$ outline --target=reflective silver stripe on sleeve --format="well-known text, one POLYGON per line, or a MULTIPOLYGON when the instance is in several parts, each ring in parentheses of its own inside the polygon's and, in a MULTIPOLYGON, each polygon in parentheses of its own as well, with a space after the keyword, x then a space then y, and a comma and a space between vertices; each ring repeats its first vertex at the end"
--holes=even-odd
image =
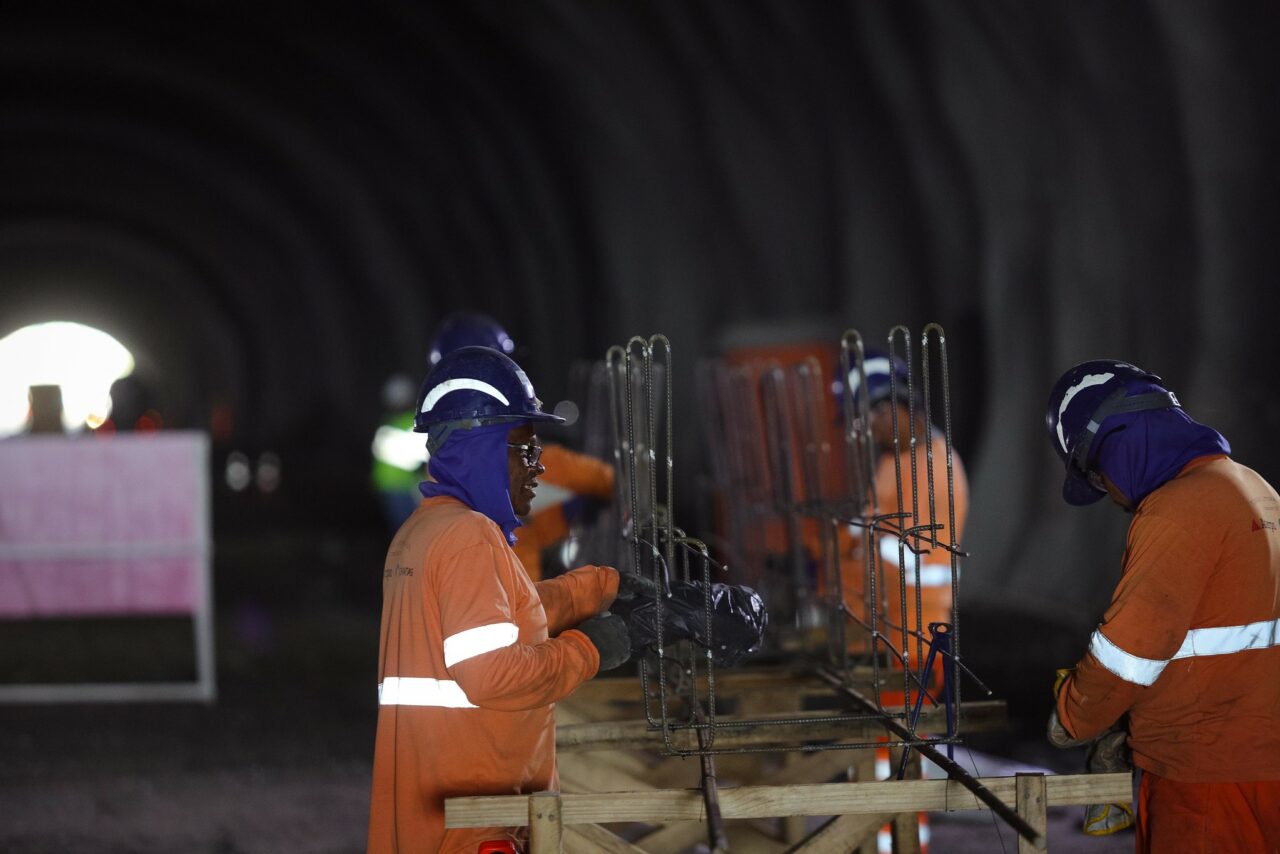
POLYGON ((398 677, 385 677, 378 687, 379 703, 385 705, 425 706, 451 708, 478 708, 475 704, 471 703, 459 685, 455 681, 430 678, 398 677))
POLYGON ((468 659, 515 644, 519 633, 518 627, 512 623, 497 623, 469 629, 446 638, 443 643, 446 668, 468 659))
POLYGON ((1121 678, 1139 685, 1148 686, 1154 683, 1169 661, 1187 658, 1230 654, 1280 646, 1280 619, 1257 622, 1241 626, 1200 628, 1188 631, 1177 653, 1170 660, 1150 660, 1127 653, 1109 640, 1098 629, 1092 636, 1089 651, 1109 670, 1121 678))
POLYGON ((1258 622, 1242 626, 1194 629, 1189 631, 1174 659, 1235 653, 1253 649, 1263 649, 1280 645, 1280 619, 1258 622))
MULTIPOLYGON (((920 584, 922 588, 941 587, 949 587, 951 583, 951 564, 931 564, 921 562, 920 567, 920 584)), ((899 540, 893 537, 880 537, 880 550, 882 562, 896 568, 899 564, 899 540)), ((906 562, 908 584, 914 585, 915 562, 913 552, 903 547, 903 557, 906 562)))
POLYGON ((1167 664, 1168 660, 1152 660, 1130 654, 1114 644, 1099 630, 1094 630, 1089 647, 1089 652, 1107 669, 1125 681, 1144 686, 1150 686, 1159 676, 1167 664))

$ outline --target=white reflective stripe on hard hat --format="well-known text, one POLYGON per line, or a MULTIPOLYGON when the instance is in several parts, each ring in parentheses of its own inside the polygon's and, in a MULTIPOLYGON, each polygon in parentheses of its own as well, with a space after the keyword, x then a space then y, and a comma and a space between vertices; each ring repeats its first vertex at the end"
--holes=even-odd
POLYGON ((1188 631, 1177 653, 1169 660, 1151 660, 1132 655, 1114 644, 1097 629, 1092 636, 1089 651, 1109 670, 1126 681, 1145 686, 1153 684, 1170 661, 1184 658, 1231 654, 1280 646, 1280 620, 1270 620, 1240 626, 1200 628, 1188 631))
POLYGON ((495 386, 479 380, 467 378, 457 378, 444 381, 434 388, 426 396, 419 412, 428 413, 442 397, 451 392, 461 390, 474 390, 494 398, 504 405, 509 405, 509 401, 495 386))
MULTIPOLYGON (((921 562, 919 567, 921 587, 946 587, 951 585, 951 564, 933 564, 921 562)), ((880 541, 881 561, 895 568, 899 566, 899 540, 892 537, 882 537, 880 541)), ((914 553, 904 546, 902 550, 903 558, 906 562, 906 576, 909 584, 914 585, 915 571, 915 560, 914 553)))
POLYGON ((1242 626, 1194 629, 1189 631, 1174 659, 1235 653, 1255 649, 1263 649, 1280 645, 1280 619, 1263 621, 1242 626))
POLYGON ((451 680, 440 680, 432 678, 398 677, 385 677, 378 687, 379 703, 385 705, 423 706, 450 708, 478 708, 475 704, 471 703, 459 685, 451 680))
POLYGON ((469 629, 446 638, 443 644, 444 648, 445 666, 449 667, 471 658, 515 644, 520 629, 513 623, 498 623, 469 629))
MULTIPOLYGON (((892 366, 890 360, 886 357, 878 357, 863 361, 863 369, 869 378, 878 375, 889 376, 892 366)), ((856 394, 860 386, 861 378, 857 367, 854 363, 849 371, 848 382, 849 392, 851 396, 856 394)))
POLYGON ((1085 376, 1076 384, 1070 387, 1064 395, 1058 411, 1057 435, 1064 452, 1069 452, 1064 432, 1062 426, 1062 417, 1070 402, 1076 394, 1086 388, 1103 384, 1114 377, 1115 373, 1105 373, 1103 374, 1090 374, 1085 376))

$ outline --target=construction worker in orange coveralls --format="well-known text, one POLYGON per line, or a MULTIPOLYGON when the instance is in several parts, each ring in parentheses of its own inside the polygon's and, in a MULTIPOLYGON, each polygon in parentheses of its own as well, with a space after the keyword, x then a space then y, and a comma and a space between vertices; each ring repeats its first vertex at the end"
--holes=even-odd
MULTIPOLYGON (((548 441, 543 446, 543 462, 546 472, 539 480, 542 488, 522 522, 522 526, 513 549, 532 580, 537 581, 543 577, 543 550, 565 540, 587 502, 609 503, 614 491, 614 470, 611 464, 548 441)), ((457 312, 447 316, 439 325, 429 353, 429 366, 437 364, 443 356, 463 346, 486 346, 510 355, 516 350, 515 342, 500 324, 492 318, 479 313, 457 312)))
MULTIPOLYGON (((869 349, 863 359, 871 434, 877 450, 875 513, 913 512, 910 473, 912 469, 911 410, 909 406, 907 365, 900 359, 869 349), (898 454, 894 453, 895 408, 898 454), (899 490, 899 469, 903 480, 901 494, 899 490)), ((948 504, 946 440, 941 430, 933 429, 931 446, 934 492, 932 519, 941 526, 935 534, 938 543, 959 546, 967 517, 969 490, 965 469, 957 453, 952 454, 955 531, 949 531, 952 507, 948 504)), ((933 622, 951 622, 952 601, 951 554, 947 549, 932 546, 922 538, 908 538, 908 544, 918 550, 921 617, 918 629, 928 641, 927 626, 933 622)), ((916 601, 914 584, 917 566, 917 555, 894 536, 881 535, 876 539, 886 592, 885 611, 890 621, 898 624, 902 614, 898 567, 906 566, 907 627, 916 630, 916 601)), ((865 559, 861 556, 862 538, 856 535, 842 545, 841 572, 845 603, 852 613, 865 620, 865 559)), ((931 523, 927 486, 930 456, 923 441, 926 416, 918 402, 914 408, 916 444, 914 453, 918 484, 913 517, 909 514, 904 521, 892 520, 886 523, 899 528, 931 523)), ((862 378, 855 366, 844 384, 837 388, 838 397, 850 392, 856 401, 862 378)), ((890 638, 900 638, 900 628, 885 631, 890 638)), ((934 679, 942 678, 938 667, 934 679)))
POLYGON ((511 549, 519 514, 528 512, 542 469, 534 425, 558 420, 543 411, 526 376, 506 355, 485 347, 465 347, 442 358, 422 384, 415 430, 429 434, 429 481, 420 486, 425 499, 394 537, 384 565, 378 695, 379 703, 368 842, 369 852, 439 852, 475 854, 481 842, 498 839, 520 842, 522 832, 512 828, 444 829, 444 799, 451 796, 525 793, 556 788, 554 703, 599 672, 619 666, 629 658, 630 639, 623 621, 606 611, 615 598, 634 595, 644 581, 606 567, 587 566, 535 585, 524 572, 511 549))
POLYGON ((1218 432, 1191 419, 1158 377, 1124 362, 1100 360, 1079 364, 1060 377, 1050 396, 1046 420, 1053 445, 1066 467, 1063 498, 1072 505, 1087 505, 1107 496, 1131 516, 1120 582, 1084 657, 1061 682, 1049 724, 1049 741, 1059 747, 1124 742, 1124 719, 1127 715, 1127 745, 1142 775, 1138 794, 1137 852, 1280 852, 1280 552, 1280 496, 1260 475, 1230 459, 1230 446, 1218 432))

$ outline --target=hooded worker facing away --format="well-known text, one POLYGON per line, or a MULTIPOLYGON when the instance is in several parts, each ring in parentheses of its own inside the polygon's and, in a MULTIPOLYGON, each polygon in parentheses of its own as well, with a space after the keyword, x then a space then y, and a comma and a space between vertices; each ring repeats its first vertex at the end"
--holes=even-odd
POLYGON ((519 516, 527 514, 542 469, 534 425, 560 419, 543 411, 525 374, 508 356, 486 347, 464 347, 445 356, 430 372, 420 392, 415 431, 429 433, 431 480, 420 486, 425 499, 395 535, 384 564, 378 694, 379 702, 368 847, 369 852, 475 852, 483 840, 520 838, 513 828, 444 830, 444 799, 450 796, 527 793, 556 788, 554 704, 598 672, 619 666, 629 658, 630 642, 625 624, 606 610, 618 595, 630 595, 631 581, 609 567, 586 566, 549 581, 531 582, 511 549, 519 516))
POLYGON ((1255 852, 1280 850, 1280 616, 1280 496, 1259 474, 1232 460, 1226 439, 1188 416, 1160 378, 1124 362, 1097 360, 1078 364, 1059 379, 1050 397, 1046 421, 1054 447, 1066 468, 1063 496, 1070 505, 1086 505, 1107 496, 1132 515, 1120 581, 1084 658, 1061 682, 1049 726, 1050 741, 1059 747, 1083 744, 1115 731, 1122 740, 1124 715, 1133 762, 1144 770, 1138 794, 1137 848, 1138 852, 1255 852))

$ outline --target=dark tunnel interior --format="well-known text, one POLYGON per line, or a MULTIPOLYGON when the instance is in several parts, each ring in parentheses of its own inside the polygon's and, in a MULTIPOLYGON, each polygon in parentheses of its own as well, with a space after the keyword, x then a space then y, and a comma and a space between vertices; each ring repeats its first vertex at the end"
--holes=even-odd
MULTIPOLYGON (((0 706, 0 789, 101 821, 102 836, 0 812, 0 849, 109 851, 163 850, 177 838, 190 850, 360 850, 364 844, 383 559, 389 538, 370 479, 370 441, 384 417, 383 384, 397 372, 421 381, 434 328, 452 311, 483 312, 499 320, 518 344, 517 357, 548 406, 574 396, 573 367, 634 335, 666 334, 674 346, 676 516, 703 520, 709 450, 697 427, 696 364, 742 343, 837 342, 848 327, 879 343, 893 325, 942 324, 948 336, 955 445, 973 484, 962 595, 970 665, 1006 700, 1019 735, 1041 732, 1054 671, 1079 659, 1117 581, 1127 519, 1111 505, 1071 509, 1060 500, 1062 469, 1043 431, 1045 399, 1056 377, 1083 359, 1118 357, 1161 374, 1191 413, 1229 438, 1235 458, 1275 483, 1280 476, 1273 312, 1280 261, 1280 118, 1275 101, 1280 13, 1268 3, 726 2, 224 3, 6 4, 0 18, 0 338, 31 324, 68 320, 106 331, 129 349, 167 428, 209 433, 214 597, 219 676, 217 705, 0 706), (363 802, 323 790, 347 825, 330 837, 243 837, 235 827, 200 819, 190 837, 136 834, 105 805, 81 807, 66 787, 94 764, 164 781, 178 769, 322 769, 353 784, 363 802), (279 459, 279 488, 232 490, 225 477, 231 459, 279 459)), ((41 627, 0 621, 0 659, 21 677, 28 654, 58 670, 62 648, 93 647, 143 678, 189 660, 188 628, 161 621, 121 642, 91 619, 41 627)), ((580 428, 564 428, 559 439, 581 446, 580 428)))

